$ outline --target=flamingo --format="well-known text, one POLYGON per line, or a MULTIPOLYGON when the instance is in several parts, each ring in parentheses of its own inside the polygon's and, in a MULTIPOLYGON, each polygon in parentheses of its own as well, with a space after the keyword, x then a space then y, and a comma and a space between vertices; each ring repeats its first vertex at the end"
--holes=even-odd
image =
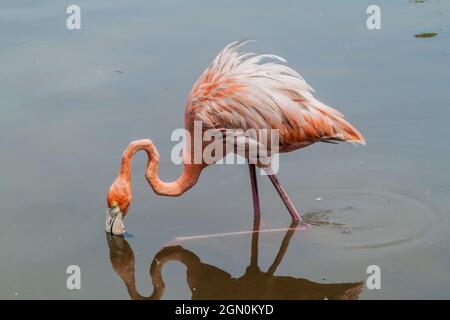
MULTIPOLYGON (((278 153, 288 152, 306 147, 317 142, 336 143, 340 141, 362 144, 367 144, 361 133, 345 120, 341 113, 316 99, 312 94, 313 90, 299 73, 287 66, 283 58, 270 54, 241 53, 240 48, 247 42, 231 42, 224 47, 196 82, 190 92, 185 110, 184 125, 188 136, 194 136, 195 123, 200 123, 202 132, 213 129, 218 135, 235 137, 233 151, 240 150, 237 141, 245 140, 244 149, 258 144, 258 153, 252 159, 247 151, 244 155, 248 162, 252 193, 254 216, 260 216, 260 209, 256 171, 256 166, 266 173, 294 221, 299 221, 303 226, 308 227, 302 220, 297 210, 267 160, 272 154, 272 147, 266 142, 257 141, 254 134, 242 134, 242 130, 258 132, 265 130, 276 130, 278 134, 278 153), (259 150, 268 150, 264 155, 259 150)), ((124 234, 125 230, 123 219, 128 212, 132 201, 131 182, 131 161, 136 152, 143 150, 147 153, 148 159, 145 175, 150 186, 157 195, 175 197, 180 196, 196 184, 203 169, 207 168, 211 163, 196 159, 193 151, 196 147, 194 139, 187 139, 187 147, 183 149, 183 172, 174 182, 163 182, 158 175, 159 153, 153 142, 149 138, 131 142, 123 153, 119 173, 107 194, 107 206, 106 231, 118 235, 124 234)), ((200 148, 204 151, 211 142, 202 141, 200 148)))

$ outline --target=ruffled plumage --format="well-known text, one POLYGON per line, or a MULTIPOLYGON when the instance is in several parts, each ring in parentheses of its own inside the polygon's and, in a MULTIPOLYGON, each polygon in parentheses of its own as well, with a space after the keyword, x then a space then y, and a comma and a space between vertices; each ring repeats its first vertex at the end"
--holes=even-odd
POLYGON ((246 42, 233 42, 225 47, 202 74, 193 87, 189 96, 186 112, 192 119, 201 121, 204 127, 224 130, 231 129, 279 129, 280 150, 288 151, 306 146, 319 141, 327 142, 344 141, 365 144, 365 140, 361 134, 343 118, 341 113, 316 99, 312 94, 313 90, 299 73, 285 65, 286 60, 275 55, 267 54, 242 53, 238 51, 246 42))

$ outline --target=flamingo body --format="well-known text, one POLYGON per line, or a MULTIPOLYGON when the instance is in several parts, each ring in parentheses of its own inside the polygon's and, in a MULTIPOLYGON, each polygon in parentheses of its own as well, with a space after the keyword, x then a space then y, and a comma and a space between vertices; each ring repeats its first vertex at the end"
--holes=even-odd
POLYGON ((233 42, 225 47, 203 73, 193 87, 189 96, 185 114, 188 129, 195 120, 201 121, 205 128, 225 129, 247 129, 279 129, 281 151, 290 151, 307 146, 320 141, 326 142, 343 141, 365 144, 365 139, 351 124, 346 121, 341 113, 317 100, 312 94, 313 90, 297 72, 279 62, 286 62, 281 57, 266 54, 260 55, 245 53, 239 53, 238 49, 246 42, 233 42), (269 62, 262 63, 265 59, 269 62))

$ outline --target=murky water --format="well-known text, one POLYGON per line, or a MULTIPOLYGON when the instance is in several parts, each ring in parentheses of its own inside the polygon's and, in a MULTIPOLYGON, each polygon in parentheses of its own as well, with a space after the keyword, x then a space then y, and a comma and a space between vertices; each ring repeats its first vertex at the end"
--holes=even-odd
POLYGON ((148 296, 167 298, 262 298, 295 299, 358 298, 362 299, 399 298, 450 298, 450 174, 449 167, 450 69, 449 1, 378 1, 382 14, 382 30, 369 31, 366 27, 366 9, 371 1, 308 1, 264 2, 257 6, 240 2, 124 1, 80 1, 83 29, 69 32, 65 27, 67 1, 3 1, 0 13, 0 164, 0 297, 9 299, 26 298, 130 298, 125 283, 133 297, 148 296), (321 100, 339 109, 367 138, 368 146, 356 148, 350 145, 319 145, 281 156, 280 179, 313 228, 306 231, 290 231, 290 218, 266 177, 259 177, 262 206, 261 233, 254 233, 250 189, 246 165, 216 166, 206 169, 196 187, 180 198, 156 197, 146 184, 143 174, 146 155, 138 155, 134 162, 134 204, 125 222, 130 235, 125 239, 106 237, 104 231, 105 193, 117 173, 120 155, 130 140, 152 137, 161 153, 161 177, 174 180, 182 169, 170 162, 172 129, 182 127, 186 96, 197 77, 226 43, 245 38, 259 39, 246 49, 281 55, 308 80, 321 100), (66 289, 66 267, 77 264, 81 269, 81 290, 66 289), (379 265, 381 272, 381 290, 369 290, 365 284, 369 265, 379 265), (150 272, 152 260, 170 262, 153 268, 153 278, 163 280, 153 289, 150 272), (432 38, 415 35, 437 33, 432 38))

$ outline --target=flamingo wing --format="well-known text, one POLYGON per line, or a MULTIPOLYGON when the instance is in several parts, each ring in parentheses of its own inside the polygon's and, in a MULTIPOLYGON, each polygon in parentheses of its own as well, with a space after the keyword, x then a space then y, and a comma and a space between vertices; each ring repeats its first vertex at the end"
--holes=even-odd
POLYGON ((316 99, 312 94, 313 90, 306 82, 299 73, 283 64, 285 60, 278 56, 267 54, 242 53, 237 50, 246 42, 233 42, 225 47, 202 74, 193 87, 190 93, 186 109, 186 118, 202 122, 203 127, 222 130, 237 129, 278 129, 281 150, 290 150, 300 148, 319 141, 326 142, 344 141, 365 144, 365 139, 355 128, 346 121, 341 113, 316 99))

